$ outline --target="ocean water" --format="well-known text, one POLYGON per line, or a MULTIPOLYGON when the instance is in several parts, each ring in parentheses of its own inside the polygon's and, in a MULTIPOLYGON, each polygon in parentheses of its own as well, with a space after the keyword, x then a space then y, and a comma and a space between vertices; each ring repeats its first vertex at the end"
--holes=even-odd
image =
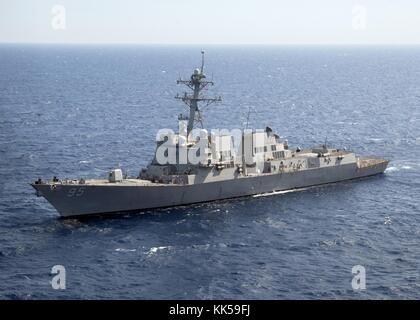
POLYGON ((251 109, 249 126, 255 128, 271 127, 293 146, 305 147, 324 142, 362 154, 382 157, 392 160, 384 175, 293 192, 118 216, 63 220, 43 198, 37 198, 28 183, 40 177, 105 177, 108 170, 120 166, 133 176, 152 159, 156 130, 166 127, 176 129, 178 114, 187 108, 172 98, 185 90, 174 83, 179 76, 188 77, 200 63, 200 48, 192 46, 93 46, 1 45, 0 54, 0 298, 7 299, 111 299, 401 299, 420 298, 420 181, 420 47, 330 47, 210 46, 206 48, 206 72, 216 82, 210 93, 223 96, 223 103, 205 109, 204 121, 207 128, 242 128, 247 115, 251 109), (66 290, 54 290, 51 285, 51 267, 62 264, 66 269, 66 290), (357 264, 366 269, 366 290, 352 290, 352 268, 357 264))

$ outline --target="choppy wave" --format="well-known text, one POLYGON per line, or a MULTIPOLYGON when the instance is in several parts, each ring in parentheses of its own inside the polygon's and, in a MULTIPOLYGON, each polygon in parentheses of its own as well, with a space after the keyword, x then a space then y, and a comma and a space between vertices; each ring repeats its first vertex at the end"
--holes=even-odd
POLYGON ((153 247, 149 249, 146 253, 148 256, 151 256, 159 252, 160 251, 169 250, 173 247, 169 246, 160 246, 158 247, 153 247))
POLYGON ((79 164, 88 164, 92 163, 92 160, 81 160, 80 159, 79 164))
POLYGON ((120 248, 116 248, 115 251, 120 252, 134 252, 137 250, 135 249, 120 248))

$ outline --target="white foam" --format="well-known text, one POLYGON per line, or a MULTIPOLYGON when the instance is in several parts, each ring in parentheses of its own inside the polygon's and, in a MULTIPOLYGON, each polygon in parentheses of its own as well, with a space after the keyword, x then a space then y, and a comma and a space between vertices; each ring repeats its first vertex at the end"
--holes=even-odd
POLYGON ((412 169, 412 167, 407 165, 402 165, 400 166, 395 166, 389 167, 384 171, 387 172, 396 172, 402 170, 408 170, 412 169))
POLYGON ((133 252, 137 250, 135 249, 130 249, 119 248, 115 249, 115 251, 120 252, 133 252))
POLYGON ((267 223, 267 225, 273 228, 278 229, 283 229, 288 226, 287 225, 285 222, 281 221, 276 221, 272 219, 268 218, 265 220, 267 223))
POLYGON ((93 162, 90 160, 83 160, 79 161, 79 164, 87 164, 93 162))
POLYGON ((305 188, 292 189, 280 191, 273 191, 273 192, 258 194, 252 196, 254 197, 263 197, 270 196, 274 195, 283 194, 294 192, 301 191, 309 189, 309 187, 305 188))
POLYGON ((153 247, 151 248, 150 249, 147 253, 148 256, 152 255, 161 250, 170 249, 170 246, 161 246, 157 247, 153 247))

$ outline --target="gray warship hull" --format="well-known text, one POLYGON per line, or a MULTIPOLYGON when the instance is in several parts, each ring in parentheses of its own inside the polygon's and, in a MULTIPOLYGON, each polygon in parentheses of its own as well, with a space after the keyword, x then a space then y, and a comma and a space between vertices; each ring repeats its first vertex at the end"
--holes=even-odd
POLYGON ((383 173, 389 161, 378 159, 366 159, 357 163, 352 163, 335 166, 323 167, 293 172, 271 173, 255 175, 239 176, 233 179, 190 184, 162 184, 140 179, 126 179, 119 183, 110 183, 106 180, 92 180, 83 184, 73 183, 52 182, 32 185, 40 196, 45 197, 56 209, 62 217, 80 216, 94 214, 117 213, 193 204, 254 195, 280 191, 289 190, 365 177, 383 173))
POLYGON ((245 130, 216 130, 208 131, 203 128, 202 107, 221 101, 221 97, 209 98, 202 91, 213 85, 213 81, 208 81, 204 72, 204 51, 202 51, 201 69, 195 69, 190 78, 177 80, 177 84, 185 85, 189 91, 175 97, 188 107, 190 115, 178 114, 178 134, 169 129, 158 130, 155 155, 146 168, 142 168, 137 178, 123 178, 122 169, 115 169, 109 172, 108 179, 72 180, 61 180, 55 177, 49 181, 43 181, 40 177, 32 186, 37 190, 37 195, 45 197, 63 217, 145 210, 166 207, 178 206, 302 188, 370 176, 384 172, 388 164, 387 160, 357 157, 355 153, 328 147, 326 142, 322 145, 302 150, 298 147, 294 151, 290 148, 287 140, 283 140, 268 126, 263 130, 248 130, 248 118, 245 130), (196 124, 201 124, 201 129, 196 128, 196 124))

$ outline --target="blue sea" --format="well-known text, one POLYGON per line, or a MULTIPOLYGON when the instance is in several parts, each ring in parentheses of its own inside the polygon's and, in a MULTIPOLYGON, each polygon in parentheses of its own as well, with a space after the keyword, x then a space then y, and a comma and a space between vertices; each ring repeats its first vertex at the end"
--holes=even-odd
POLYGON ((204 123, 207 128, 242 128, 249 112, 249 128, 264 128, 268 125, 292 146, 307 147, 327 141, 329 145, 392 160, 384 175, 271 196, 255 197, 118 216, 60 220, 57 212, 42 198, 36 197, 29 183, 39 178, 83 178, 106 177, 109 169, 119 167, 134 177, 152 159, 157 131, 162 128, 177 129, 177 116, 187 108, 173 97, 185 90, 174 82, 180 77, 189 77, 193 69, 201 65, 200 46, 14 45, 0 45, 0 299, 420 299, 420 47, 348 46, 206 46, 205 72, 216 83, 207 94, 222 95, 224 101, 204 109, 204 123), (66 268, 66 290, 53 290, 51 269, 56 264, 66 268), (353 290, 352 267, 362 265, 366 272, 366 290, 353 290))

